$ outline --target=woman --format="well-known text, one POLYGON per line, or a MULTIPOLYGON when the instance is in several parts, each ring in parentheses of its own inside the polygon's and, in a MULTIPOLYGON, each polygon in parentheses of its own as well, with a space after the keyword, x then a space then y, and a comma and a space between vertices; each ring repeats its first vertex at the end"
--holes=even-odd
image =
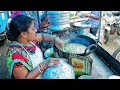
POLYGON ((46 34, 36 34, 36 30, 37 31, 34 24, 35 21, 31 18, 27 16, 21 15, 17 15, 19 16, 14 17, 11 22, 10 24, 10 28, 6 33, 8 40, 12 41, 12 42, 8 50, 7 55, 7 65, 9 73, 12 78, 19 79, 33 79, 37 78, 40 79, 41 77, 42 72, 50 65, 55 65, 59 63, 59 59, 55 58, 49 58, 45 60, 43 60, 43 55, 40 49, 35 45, 37 41, 38 42, 39 42, 43 40, 48 41, 53 41, 57 44, 61 46, 65 45, 64 44, 60 39, 54 36, 53 36, 46 34))

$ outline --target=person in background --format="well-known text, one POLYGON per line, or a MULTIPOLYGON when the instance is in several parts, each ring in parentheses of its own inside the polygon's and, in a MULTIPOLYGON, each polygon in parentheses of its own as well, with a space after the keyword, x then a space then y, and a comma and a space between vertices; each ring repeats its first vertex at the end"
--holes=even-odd
POLYGON ((18 15, 22 15, 22 11, 13 11, 10 17, 11 18, 12 18, 18 15))
POLYGON ((10 28, 6 33, 6 37, 7 35, 8 40, 12 41, 12 42, 8 49, 6 57, 7 59, 7 65, 9 73, 11 77, 11 78, 16 79, 41 79, 41 76, 44 70, 51 65, 52 66, 53 66, 59 63, 59 59, 57 58, 51 58, 43 59, 43 54, 41 50, 36 44, 36 42, 40 42, 44 40, 46 41, 53 42, 60 46, 61 47, 65 46, 64 45, 63 41, 56 37, 57 36, 46 34, 36 33, 37 29, 36 31, 35 25, 35 21, 34 19, 24 15, 17 15, 19 16, 15 16, 10 23, 10 28))
POLYGON ((100 26, 100 11, 91 11, 91 14, 85 14, 84 13, 85 17, 89 18, 90 23, 92 24, 90 29, 90 33, 95 36, 96 36, 98 30, 100 26))
POLYGON ((13 17, 17 16, 18 15, 22 15, 22 11, 11 11, 11 14, 8 20, 7 25, 7 30, 9 30, 10 23, 13 17))
POLYGON ((47 12, 46 11, 41 11, 42 13, 40 13, 40 11, 29 11, 30 15, 30 17, 35 19, 35 26, 38 32, 42 31, 43 29, 48 27, 48 16, 47 16, 47 12), (37 12, 39 14, 37 18, 37 12), (40 24, 40 27, 39 27, 40 24), (39 17, 39 18, 38 17, 39 17), (39 19, 39 20, 38 19, 39 19))
POLYGON ((40 14, 41 22, 41 29, 48 28, 49 24, 48 19, 47 11, 43 11, 41 15, 40 14))

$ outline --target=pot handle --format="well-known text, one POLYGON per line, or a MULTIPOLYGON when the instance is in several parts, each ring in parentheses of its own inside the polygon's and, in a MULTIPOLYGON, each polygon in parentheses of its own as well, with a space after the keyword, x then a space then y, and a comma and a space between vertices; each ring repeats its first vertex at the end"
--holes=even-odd
POLYGON ((85 50, 84 54, 87 55, 91 54, 93 52, 97 49, 97 45, 95 44, 93 44, 91 45, 85 49, 85 50), (91 50, 90 50, 92 47, 95 47, 91 50), (87 50, 89 50, 91 51, 87 52, 87 50))

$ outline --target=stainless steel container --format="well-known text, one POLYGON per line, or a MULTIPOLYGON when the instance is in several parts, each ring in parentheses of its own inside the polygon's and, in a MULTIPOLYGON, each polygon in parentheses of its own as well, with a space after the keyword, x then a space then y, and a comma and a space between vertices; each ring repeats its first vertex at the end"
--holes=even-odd
POLYGON ((49 24, 50 24, 49 29, 54 31, 57 30, 62 30, 67 27, 69 28, 70 26, 69 11, 48 11, 47 14, 48 14, 48 18, 49 24))

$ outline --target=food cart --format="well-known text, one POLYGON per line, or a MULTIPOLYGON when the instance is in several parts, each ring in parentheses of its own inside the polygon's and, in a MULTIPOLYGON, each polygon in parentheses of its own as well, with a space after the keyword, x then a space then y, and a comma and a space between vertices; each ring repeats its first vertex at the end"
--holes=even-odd
MULTIPOLYGON (((86 37, 87 36, 88 36, 93 39, 97 41, 97 47, 95 51, 95 52, 92 53, 88 56, 93 60, 91 73, 90 75, 94 78, 92 79, 108 79, 110 76, 115 75, 120 75, 120 69, 119 67, 120 63, 106 51, 101 47, 100 38, 100 29, 98 32, 98 36, 97 40, 93 35, 87 33, 86 37)), ((51 47, 51 48, 46 50, 45 55, 46 56, 47 52, 49 53, 48 57, 50 54, 50 52, 55 53, 53 48, 55 47, 51 47)), ((79 19, 75 20, 71 20, 71 24, 72 23, 77 21, 78 22, 86 20, 84 19, 79 19)), ((58 32, 65 33, 64 30, 59 31, 53 32, 53 34, 61 34, 58 32)), ((74 31, 72 26, 69 30, 69 31, 76 32, 76 30, 74 27, 74 31)), ((83 27, 81 28, 85 29, 86 27, 85 28, 83 27)), ((61 58, 63 58, 62 56, 61 58)))

